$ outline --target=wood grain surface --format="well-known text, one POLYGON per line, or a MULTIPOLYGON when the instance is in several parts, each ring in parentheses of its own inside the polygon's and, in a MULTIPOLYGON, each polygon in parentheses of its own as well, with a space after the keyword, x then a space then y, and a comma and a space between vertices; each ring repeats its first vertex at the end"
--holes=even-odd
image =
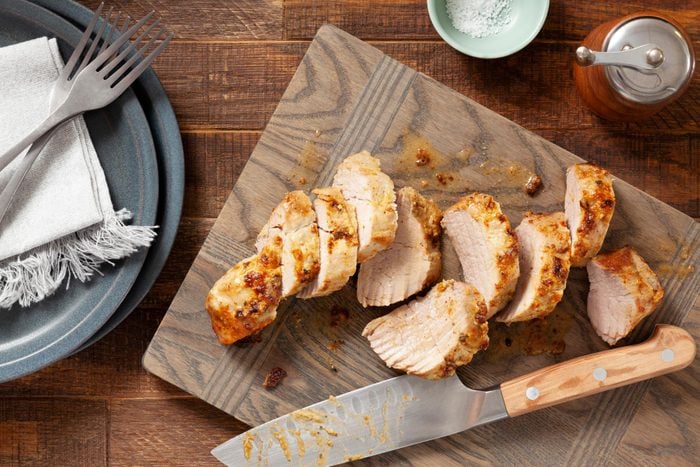
MULTIPOLYGON (((518 224, 525 210, 548 211, 562 209, 565 167, 581 159, 389 57, 370 45, 338 29, 324 25, 316 35, 239 178, 144 357, 145 368, 247 423, 258 424, 323 399, 381 380, 395 373, 384 366, 360 335, 361 328, 384 309, 361 309, 355 300, 354 283, 332 296, 315 300, 289 300, 280 307, 278 318, 261 336, 261 342, 244 347, 218 345, 202 302, 211 284, 233 264, 251 254, 253 241, 275 205, 288 190, 329 185, 338 163, 348 155, 366 148, 378 156, 397 186, 413 186, 446 207, 467 191, 486 191, 498 198, 512 222, 518 224), (497 168, 514 165, 543 177, 544 189, 533 198, 524 193, 523 182, 498 172, 497 168), (422 138, 430 144, 437 167, 415 168, 414 155, 403 153, 411 138, 422 138), (288 374, 282 387, 270 392, 259 384, 274 367, 284 368, 288 374), (350 318, 343 326, 329 327, 329 313, 340 306, 349 309, 350 318), (434 180, 436 171, 451 174, 455 179, 444 186, 434 180), (472 155, 466 161, 456 155, 466 150, 472 155)), ((661 279, 668 293, 663 307, 635 331, 630 343, 649 335, 653 323, 683 323, 695 299, 700 273, 692 269, 699 265, 700 228, 694 220, 618 179, 616 185, 618 204, 606 245, 607 249, 631 243, 656 269, 670 269, 661 279)), ((588 323, 583 304, 588 281, 581 270, 572 274, 564 301, 558 307, 565 329, 560 330, 567 345, 557 354, 526 358, 519 355, 498 355, 498 344, 460 372, 473 387, 489 387, 523 372, 605 348, 588 323)), ((550 440, 553 463, 579 462, 578 441, 588 440, 583 455, 590 459, 595 444, 597 461, 606 463, 620 439, 609 435, 607 414, 625 408, 615 427, 621 438, 647 389, 639 384, 625 394, 618 392, 549 409, 537 415, 549 427, 578 408, 586 407, 589 416, 574 418, 559 438, 550 440)), ((451 437, 456 449, 438 453, 428 445, 383 456, 378 462, 399 461, 417 464, 419 458, 439 462, 450 457, 473 463, 472 432, 451 437)), ((483 435, 495 449, 494 460, 505 463, 519 455, 518 443, 533 442, 528 433, 505 430, 483 435)), ((451 254, 446 254, 443 269, 445 277, 460 277, 451 254)), ((523 457, 536 464, 538 454, 523 457)))
MULTIPOLYGON (((471 98, 580 157, 606 166, 617 176, 695 218, 700 218, 700 82, 697 73, 684 97, 650 120, 628 125, 603 122, 588 111, 577 94, 570 74, 574 48, 595 26, 618 16, 653 7, 677 18, 690 33, 696 50, 700 50, 700 0, 585 2, 566 0, 552 2, 544 29, 535 42, 514 56, 490 62, 462 56, 441 42, 430 25, 424 0, 376 1, 273 0, 269 1, 179 0, 170 1, 116 0, 109 2, 135 18, 154 8, 177 37, 155 67, 174 105, 182 129, 187 169, 185 208, 175 248, 159 280, 141 305, 122 325, 95 346, 26 378, 0 385, 0 465, 212 465, 209 448, 246 429, 233 418, 141 369, 141 358, 227 198, 319 26, 331 22, 379 47, 383 52, 471 98)), ((686 370, 637 386, 643 395, 633 407, 624 407, 606 417, 604 434, 615 439, 603 454, 610 465, 695 465, 700 457, 700 402, 700 365, 697 360, 686 370), (630 421, 623 412, 637 409, 630 421)), ((543 464, 551 453, 561 459, 560 437, 580 446, 569 458, 585 465, 596 439, 576 440, 573 436, 582 419, 590 416, 587 404, 573 405, 558 413, 554 431, 550 415, 536 413, 472 431, 468 443, 475 463, 523 464, 521 456, 500 457, 489 442, 506 432, 518 453, 537 451, 543 464)), ((402 456, 420 461, 435 453, 455 450, 452 438, 428 444, 428 451, 409 447, 402 456)), ((700 341, 700 298, 696 300, 683 326, 700 341)), ((541 364, 541 357, 521 357, 513 367, 532 359, 531 368, 541 364)), ((463 465, 460 458, 441 458, 444 465, 463 465)), ((284 380, 296 392, 299 378, 284 380)), ((329 313, 317 318, 327 329, 329 313)), ((602 396, 592 396, 589 404, 604 402, 602 396)), ((89 0, 84 3, 94 8, 99 0, 89 0)))

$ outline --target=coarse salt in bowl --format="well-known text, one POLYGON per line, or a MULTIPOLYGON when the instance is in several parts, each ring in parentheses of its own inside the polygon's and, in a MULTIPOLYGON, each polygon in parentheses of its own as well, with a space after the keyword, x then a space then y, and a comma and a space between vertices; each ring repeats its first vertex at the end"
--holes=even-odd
POLYGON ((449 0, 453 11, 454 21, 463 29, 472 33, 471 35, 457 29, 447 11, 447 0, 427 0, 430 19, 437 32, 450 46, 467 55, 480 58, 496 58, 508 56, 522 49, 534 39, 543 27, 549 9, 549 0, 449 0))

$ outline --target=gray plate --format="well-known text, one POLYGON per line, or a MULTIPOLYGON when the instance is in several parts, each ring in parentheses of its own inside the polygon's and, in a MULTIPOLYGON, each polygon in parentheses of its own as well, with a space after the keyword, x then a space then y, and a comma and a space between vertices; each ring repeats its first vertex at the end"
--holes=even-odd
MULTIPOLYGON (((156 150, 160 182, 159 209, 156 223, 159 227, 158 236, 149 250, 146 261, 135 283, 122 303, 105 325, 77 351, 83 350, 99 340, 119 325, 140 303, 154 284, 166 262, 177 233, 183 204, 185 171, 184 164, 184 156, 180 133, 174 112, 162 86, 155 73, 150 68, 136 82, 133 87, 149 122, 156 150)), ((71 0, 30 0, 61 16, 82 29, 87 25, 92 16, 92 11, 71 0)))
MULTIPOLYGON (((103 277, 97 277, 85 284, 72 280, 70 290, 61 289, 53 296, 28 308, 15 307, 9 310, 0 310, 0 383, 35 371, 70 354, 103 326, 125 298, 145 261, 148 251, 144 250, 123 261, 118 261, 114 267, 102 266, 103 277)), ((132 211, 135 224, 147 225, 155 222, 158 204, 158 170, 155 151, 147 120, 136 96, 130 90, 108 108, 86 114, 86 122, 105 173, 114 205, 118 208, 125 207, 132 211)), ((81 36, 81 31, 60 17, 42 8, 22 0, 0 0, 0 47, 42 36, 57 37, 63 57, 68 57, 81 36)))

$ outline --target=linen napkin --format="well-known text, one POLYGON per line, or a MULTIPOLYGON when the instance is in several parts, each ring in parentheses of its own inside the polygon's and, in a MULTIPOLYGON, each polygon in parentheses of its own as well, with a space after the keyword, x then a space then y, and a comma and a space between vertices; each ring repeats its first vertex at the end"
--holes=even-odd
MULTIPOLYGON (((30 170, 0 226, 0 307, 8 308, 17 303, 25 307, 52 294, 65 280, 67 288, 72 277, 84 282, 90 280, 101 264, 129 256, 139 248, 150 244, 155 235, 153 228, 140 226, 128 226, 123 223, 131 218, 131 213, 125 209, 115 212, 103 172, 83 118, 77 117, 62 126, 48 143, 30 170)), ((21 138, 48 114, 50 92, 63 64, 55 39, 43 37, 0 49, 0 152, 21 138)), ((6 185, 18 160, 17 159, 0 173, 0 189, 6 185)))

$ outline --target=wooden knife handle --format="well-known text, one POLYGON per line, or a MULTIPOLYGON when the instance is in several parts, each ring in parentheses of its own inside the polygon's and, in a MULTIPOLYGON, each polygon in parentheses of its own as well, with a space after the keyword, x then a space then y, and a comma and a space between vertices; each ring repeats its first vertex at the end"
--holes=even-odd
POLYGON ((696 349, 695 342, 688 332, 678 327, 669 325, 657 325, 651 337, 643 343, 618 348, 583 356, 548 367, 511 380, 502 384, 501 389, 507 411, 510 416, 515 416, 560 403, 598 393, 682 369, 687 366, 694 360, 696 349))

